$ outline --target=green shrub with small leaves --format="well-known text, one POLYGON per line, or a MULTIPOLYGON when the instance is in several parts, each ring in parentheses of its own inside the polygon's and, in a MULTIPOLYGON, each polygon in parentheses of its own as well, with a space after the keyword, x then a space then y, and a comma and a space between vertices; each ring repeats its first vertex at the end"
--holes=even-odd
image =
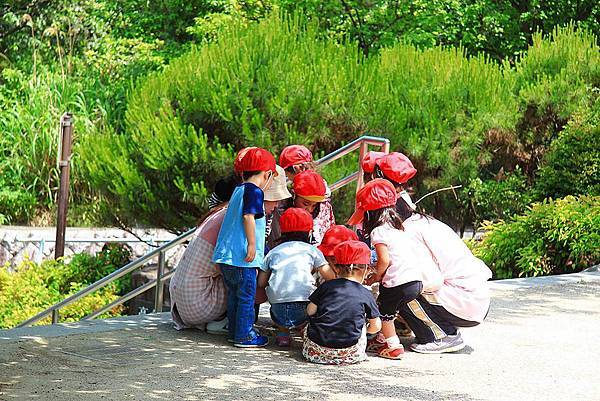
POLYGON ((534 189, 537 193, 556 198, 571 194, 576 195, 600 195, 600 101, 596 100, 595 109, 586 109, 582 112, 575 114, 564 130, 559 135, 557 139, 552 142, 544 158, 536 179, 534 189))
MULTIPOLYGON (((26 260, 16 267, 16 272, 9 272, 6 266, 0 268, 0 328, 11 328, 40 312, 55 303, 59 302, 87 286, 90 282, 75 282, 72 267, 60 261, 46 261, 39 264, 26 260)), ((60 322, 66 322, 77 321, 101 307, 117 299, 119 289, 117 283, 111 283, 103 288, 60 310, 60 322)), ((107 317, 120 316, 124 310, 123 306, 118 306, 100 317, 107 317)), ((38 324, 50 324, 50 317, 39 322, 38 324)))
POLYGON ((494 277, 499 279, 569 273, 580 271, 590 266, 600 263, 600 196, 568 196, 557 200, 548 199, 542 202, 533 204, 527 212, 508 220, 494 223, 489 222, 483 226, 486 232, 482 241, 474 245, 474 253, 484 261, 494 271, 494 277))
POLYGON ((471 179, 465 189, 466 193, 464 198, 468 203, 464 206, 471 209, 473 217, 473 226, 477 227, 485 220, 491 221, 506 220, 514 215, 523 213, 534 199, 530 186, 518 165, 515 171, 507 173, 502 177, 495 179, 483 180, 480 178, 471 179))

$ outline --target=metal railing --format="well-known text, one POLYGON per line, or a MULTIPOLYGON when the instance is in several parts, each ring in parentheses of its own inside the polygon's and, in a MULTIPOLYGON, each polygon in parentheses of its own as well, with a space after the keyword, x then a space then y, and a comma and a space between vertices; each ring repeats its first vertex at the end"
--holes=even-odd
MULTIPOLYGON (((117 306, 155 287, 155 305, 154 312, 162 312, 163 301, 164 281, 171 277, 175 273, 175 269, 165 274, 166 260, 166 252, 188 240, 195 232, 197 228, 192 228, 176 238, 106 276, 60 302, 53 305, 29 319, 21 323, 16 327, 24 327, 29 326, 49 316, 52 318, 52 324, 58 323, 60 310, 129 273, 141 267, 153 258, 158 257, 157 278, 152 280, 122 296, 116 300, 84 317, 82 320, 89 320, 97 317, 117 306)), ((368 149, 368 145, 379 146, 384 153, 388 153, 390 144, 389 140, 385 138, 366 136, 362 136, 333 152, 316 161, 319 167, 324 166, 347 155, 355 150, 359 149, 359 170, 337 181, 330 186, 332 192, 354 181, 358 181, 357 190, 363 186, 363 174, 361 162, 368 149)))

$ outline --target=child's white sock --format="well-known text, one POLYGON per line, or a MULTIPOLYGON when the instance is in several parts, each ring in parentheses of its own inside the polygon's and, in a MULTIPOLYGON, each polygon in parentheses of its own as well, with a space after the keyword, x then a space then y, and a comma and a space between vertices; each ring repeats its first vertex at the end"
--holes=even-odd
POLYGON ((385 339, 386 342, 388 347, 393 348, 395 348, 399 346, 400 344, 399 338, 397 335, 385 339))

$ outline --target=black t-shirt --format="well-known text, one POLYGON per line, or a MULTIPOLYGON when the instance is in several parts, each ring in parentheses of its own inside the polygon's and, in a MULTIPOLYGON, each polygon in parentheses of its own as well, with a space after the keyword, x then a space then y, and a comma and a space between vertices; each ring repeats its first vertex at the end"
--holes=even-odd
POLYGON ((361 336, 363 327, 365 323, 365 318, 369 319, 378 318, 380 314, 372 294, 359 283, 342 278, 338 278, 324 283, 310 295, 309 300, 317 306, 317 311, 314 315, 309 317, 308 335, 310 340, 322 346, 333 348, 346 348, 356 344, 361 336))

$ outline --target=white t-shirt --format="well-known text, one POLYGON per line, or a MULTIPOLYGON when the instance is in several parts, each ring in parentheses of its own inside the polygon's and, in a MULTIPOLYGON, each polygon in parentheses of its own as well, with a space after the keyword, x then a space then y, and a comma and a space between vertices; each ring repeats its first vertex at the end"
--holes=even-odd
POLYGON ((415 214, 403 223, 405 231, 414 241, 415 245, 414 252, 422 259, 428 259, 432 261, 438 266, 443 278, 443 285, 435 291, 423 295, 431 303, 443 306, 447 311, 460 318, 471 321, 482 322, 489 308, 490 302, 489 288, 487 282, 491 278, 492 274, 488 267, 479 259, 474 256, 459 236, 448 226, 440 221, 415 214))
POLYGON ((423 291, 433 291, 439 288, 442 283, 442 276, 436 264, 431 261, 431 258, 421 258, 413 250, 415 246, 414 241, 410 235, 403 231, 386 224, 376 228, 372 231, 370 236, 372 245, 383 244, 387 246, 390 259, 390 265, 382 279, 382 283, 385 287, 390 288, 413 281, 423 281, 423 291))
POLYGON ((300 241, 288 241, 277 246, 266 255, 264 264, 260 269, 266 272, 271 272, 266 291, 268 299, 271 304, 279 303, 308 301, 308 298, 316 288, 315 280, 311 273, 312 270, 321 267, 327 263, 321 251, 314 246, 300 241))

